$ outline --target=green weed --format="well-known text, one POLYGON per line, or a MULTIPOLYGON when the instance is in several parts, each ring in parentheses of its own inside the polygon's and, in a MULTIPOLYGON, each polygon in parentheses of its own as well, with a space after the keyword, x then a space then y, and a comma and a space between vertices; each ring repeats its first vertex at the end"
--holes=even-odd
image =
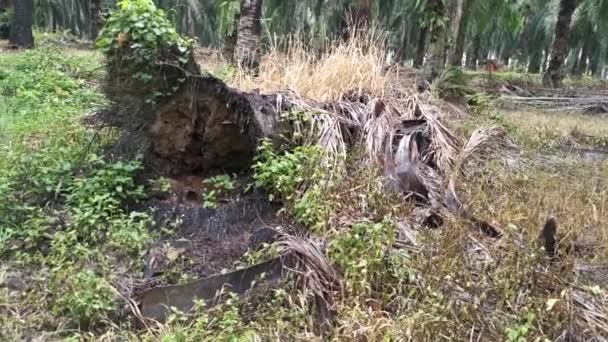
POLYGON ((92 131, 82 126, 77 120, 80 115, 105 102, 94 86, 94 78, 102 75, 92 72, 96 67, 89 56, 66 56, 57 48, 45 48, 0 56, 0 201, 0 256, 11 272, 17 271, 29 281, 29 292, 23 296, 6 298, 15 306, 29 310, 17 323, 10 317, 1 317, 2 325, 9 327, 11 336, 18 336, 27 330, 42 331, 65 325, 87 329, 99 326, 116 310, 119 298, 113 284, 115 277, 121 272, 138 272, 141 268, 139 257, 152 238, 148 230, 151 223, 149 214, 125 211, 126 206, 144 198, 144 189, 134 181, 141 167, 141 161, 112 161, 99 157, 105 146, 114 141, 115 135, 111 130, 92 131))
POLYGON ((116 291, 104 278, 99 276, 90 270, 79 271, 69 268, 57 272, 54 277, 56 282, 53 286, 55 292, 59 294, 52 310, 59 315, 69 315, 73 321, 78 323, 82 328, 87 328, 91 322, 100 320, 107 319, 109 314, 116 309, 116 291))
POLYGON ((219 197, 227 195, 230 191, 235 189, 235 183, 233 179, 228 175, 220 175, 212 177, 203 180, 203 184, 210 188, 203 194, 203 205, 205 208, 209 208, 213 209, 218 207, 219 203, 219 197))
POLYGON ((334 239, 330 243, 328 254, 331 259, 342 269, 347 285, 352 292, 358 294, 370 294, 373 286, 381 284, 386 270, 385 265, 385 261, 389 251, 396 237, 394 225, 388 219, 383 222, 374 223, 367 221, 358 222, 354 224, 344 232, 338 232, 334 239))
POLYGON ((320 152, 318 148, 309 146, 296 147, 293 151, 287 151, 283 153, 277 153, 274 149, 272 144, 269 140, 265 140, 260 143, 253 167, 255 186, 261 188, 267 189, 271 200, 278 198, 286 202, 293 199, 297 194, 300 186, 306 181, 311 180, 315 172, 320 159, 320 152))

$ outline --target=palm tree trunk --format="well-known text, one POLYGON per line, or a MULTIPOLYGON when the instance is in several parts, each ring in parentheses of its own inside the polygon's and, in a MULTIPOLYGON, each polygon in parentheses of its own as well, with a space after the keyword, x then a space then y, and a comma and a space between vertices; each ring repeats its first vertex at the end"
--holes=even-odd
POLYGON ((399 42, 399 48, 396 54, 396 60, 400 62, 405 60, 407 56, 408 40, 408 34, 407 25, 401 25, 401 32, 399 42))
POLYGON ((529 43, 531 27, 531 21, 529 15, 525 15, 524 24, 522 32, 520 36, 519 44, 518 48, 517 57, 518 62, 523 64, 527 63, 530 51, 529 47, 529 43))
POLYGON ((508 69, 509 65, 509 63, 513 54, 513 48, 510 46, 508 46, 504 48, 501 54, 501 61, 504 67, 508 69))
POLYGON ((570 70, 570 74, 573 76, 578 76, 576 73, 579 67, 580 60, 579 55, 583 54, 582 53, 582 49, 576 48, 571 51, 571 56, 567 58, 572 58, 573 60, 572 66, 570 70))
POLYGON ((102 15, 101 10, 102 12, 101 0, 91 0, 90 9, 90 36, 91 40, 96 41, 97 37, 103 22, 102 15))
POLYGON ((450 65, 459 67, 462 65, 462 61, 464 50, 464 44, 466 36, 466 28, 468 20, 468 11, 464 10, 467 8, 467 0, 457 0, 457 2, 454 16, 452 20, 451 28, 453 40, 449 43, 453 46, 450 53, 449 62, 450 65))
POLYGON ((543 58, 542 51, 533 51, 533 53, 531 54, 529 63, 527 73, 536 74, 540 73, 542 64, 543 62, 543 58))
POLYGON ((555 30, 555 35, 552 47, 551 59, 548 67, 543 77, 544 86, 557 88, 561 86, 561 82, 563 78, 562 68, 568 52, 568 46, 570 34, 570 27, 572 19, 572 16, 578 4, 578 0, 561 0, 557 23, 555 30))
POLYGON ((240 7, 240 14, 237 41, 235 51, 235 58, 236 62, 250 68, 257 68, 258 64, 258 49, 261 38, 261 21, 260 21, 262 5, 263 0, 241 0, 240 7))
POLYGON ((474 70, 478 69, 477 68, 477 60, 479 59, 481 46, 481 39, 477 33, 477 35, 474 39, 472 44, 468 52, 467 53, 465 65, 467 69, 474 70))
MULTIPOLYGON (((8 39, 9 38, 10 28, 10 24, 6 22, 0 22, 0 40, 8 39)), ((8 0, 0 0, 0 15, 4 14, 9 6, 8 0)))
POLYGON ((14 2, 14 18, 11 27, 9 40, 11 45, 13 45, 25 48, 32 48, 34 45, 34 40, 32 30, 34 5, 33 0, 18 0, 14 2))
POLYGON ((223 54, 232 62, 234 62, 234 57, 238 34, 238 29, 240 18, 239 13, 235 13, 233 20, 233 29, 231 33, 226 37, 224 45, 223 54))
MULTIPOLYGON (((444 66, 443 62, 445 61, 445 30, 444 25, 438 24, 436 21, 430 25, 429 54, 425 68, 425 73, 428 80, 431 81, 435 79, 441 72, 444 66)), ((430 0, 427 4, 427 9, 432 17, 436 19, 441 19, 445 17, 445 5, 442 0, 430 0)))
POLYGON ((594 77, 600 77, 602 72, 603 67, 601 62, 602 58, 602 53, 599 42, 595 41, 593 45, 595 46, 592 49, 593 52, 590 57, 589 70, 590 74, 594 77))
POLYGON ((424 59, 426 52, 428 29, 426 26, 424 26, 420 28, 416 50, 414 61, 413 66, 414 64, 414 67, 418 68, 422 67, 424 60, 424 59))
POLYGON ((354 14, 353 23, 355 31, 356 32, 364 31, 368 29, 371 15, 371 11, 373 4, 373 0, 360 0, 359 4, 356 9, 354 14))
POLYGON ((548 62, 550 54, 550 49, 548 48, 544 50, 544 55, 543 60, 541 65, 543 72, 547 70, 548 62))

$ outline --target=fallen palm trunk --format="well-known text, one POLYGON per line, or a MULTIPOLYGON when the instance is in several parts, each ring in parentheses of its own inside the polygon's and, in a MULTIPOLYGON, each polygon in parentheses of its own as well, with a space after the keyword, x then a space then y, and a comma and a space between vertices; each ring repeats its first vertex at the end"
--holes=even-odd
POLYGON ((143 292, 140 296, 140 311, 143 318, 160 322, 164 322, 174 309, 186 313, 191 312, 197 300, 204 301, 208 309, 221 302, 221 294, 232 292, 242 297, 257 284, 261 283, 270 284, 275 283, 291 274, 295 276, 301 287, 310 291, 315 297, 318 311, 324 320, 328 319, 327 315, 334 310, 334 297, 340 292, 341 284, 339 277, 333 268, 329 264, 322 252, 311 242, 293 236, 282 236, 277 243, 282 250, 282 254, 272 259, 249 267, 224 274, 215 275, 186 284, 180 285, 156 287, 143 292))
POLYGON ((149 289, 140 295, 140 311, 144 318, 164 323, 174 309, 187 314, 194 308, 197 300, 204 301, 207 307, 211 307, 219 303, 219 295, 228 291, 239 295, 243 295, 254 286, 256 281, 275 282, 286 275, 290 266, 293 266, 293 259, 288 255, 275 258, 259 264, 243 269, 224 274, 216 275, 189 283, 181 285, 166 286, 149 289))
POLYGON ((599 113, 608 112, 608 96, 577 97, 535 97, 513 96, 502 96, 501 101, 509 105, 523 105, 546 110, 580 112, 595 112, 599 113))

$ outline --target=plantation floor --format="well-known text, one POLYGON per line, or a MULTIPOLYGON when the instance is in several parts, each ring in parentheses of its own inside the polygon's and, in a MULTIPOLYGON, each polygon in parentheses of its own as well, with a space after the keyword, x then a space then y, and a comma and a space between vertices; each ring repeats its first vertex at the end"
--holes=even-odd
MULTIPOLYGON (((136 325, 126 296, 143 281, 149 250, 160 241, 193 240, 194 250, 175 257, 160 281, 173 284, 262 259, 263 253, 247 253, 249 231, 225 241, 175 232, 170 221, 158 228, 158 216, 145 208, 161 187, 178 196, 186 209, 204 212, 192 226, 206 225, 205 215, 219 215, 230 230, 235 217, 248 222, 274 223, 276 207, 257 208, 251 218, 240 208, 230 212, 219 198, 220 213, 201 208, 206 197, 203 189, 191 181, 160 178, 152 184, 139 184, 136 177, 142 167, 138 160, 122 161, 100 157, 116 137, 116 131, 84 127, 83 116, 107 105, 98 88, 103 76, 100 57, 95 52, 47 47, 31 51, 0 54, 0 340, 13 341, 30 339, 199 341, 240 340, 402 340, 425 341, 450 340, 604 340, 608 339, 608 228, 608 163, 583 159, 579 150, 608 150, 608 117, 525 111, 504 112, 489 107, 450 124, 465 135, 480 124, 493 123, 503 126, 523 151, 520 162, 507 168, 496 163, 474 173, 461 187, 462 199, 476 216, 497 224, 504 230, 504 237, 496 241, 472 230, 466 222, 453 218, 437 229, 416 227, 418 247, 373 257, 385 247, 382 234, 396 232, 382 225, 360 225, 361 233, 331 238, 332 260, 369 273, 346 276, 348 292, 337 302, 337 318, 325 339, 318 335, 305 294, 276 288, 249 304, 231 300, 210 312, 200 312, 190 321, 177 314, 163 326, 145 329, 136 325), (538 246, 538 234, 548 216, 556 217, 559 255, 552 262, 538 246), (205 264, 205 259, 217 252, 218 264, 205 264), (361 242, 367 228, 379 232, 361 242), (384 259, 400 261, 387 267, 384 259), (218 246, 238 252, 220 252, 218 246), (339 250, 346 245, 354 252, 339 250)), ((349 191, 363 191, 353 185, 349 191)))

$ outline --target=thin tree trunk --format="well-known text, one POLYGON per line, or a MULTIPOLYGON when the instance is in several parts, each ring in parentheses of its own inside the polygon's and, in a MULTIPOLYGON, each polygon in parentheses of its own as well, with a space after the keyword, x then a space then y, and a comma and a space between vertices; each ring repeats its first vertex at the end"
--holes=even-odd
POLYGON ((232 62, 234 62, 234 57, 238 34, 238 30, 239 22, 240 18, 239 13, 235 13, 233 20, 233 29, 231 33, 226 37, 224 45, 224 49, 223 53, 225 57, 226 57, 232 62))
POLYGON ((528 73, 536 74, 540 73, 542 64, 543 64, 543 55, 542 51, 532 51, 534 52, 530 55, 530 59, 528 67, 528 73))
POLYGON ((524 28, 521 34, 518 48, 518 52, 516 57, 519 63, 525 64, 528 60, 529 52, 530 54, 529 47, 529 38, 531 27, 531 21, 528 14, 525 18, 524 28))
POLYGON ((441 56, 440 64, 442 69, 445 67, 448 61, 448 57, 450 53, 449 42, 448 32, 446 31, 443 35, 442 51, 441 56))
POLYGON ((466 36, 466 28, 468 20, 468 11, 464 10, 467 8, 467 0, 457 0, 455 12, 451 25, 452 38, 450 45, 454 47, 450 50, 449 65, 460 67, 462 65, 462 61, 464 50, 464 44, 466 36))
POLYGON ((474 40, 472 46, 467 54, 466 63, 466 67, 471 70, 476 70, 477 68, 477 62, 479 58, 480 54, 480 49, 481 43, 480 38, 478 35, 474 40))
POLYGON ((596 78, 601 76, 602 67, 601 63, 602 55, 600 45, 598 42, 594 42, 594 48, 592 49, 593 53, 590 58, 589 69, 591 75, 596 78))
POLYGON ((528 66, 527 72, 531 74, 536 74, 540 73, 541 69, 542 59, 542 54, 540 53, 535 52, 530 56, 530 60, 528 66))
POLYGON ((414 61, 414 67, 419 68, 423 65, 426 52, 427 39, 428 31, 428 27, 424 26, 420 28, 414 61))
POLYGON ((505 68, 508 68, 510 60, 513 54, 513 49, 510 47, 505 47, 502 52, 501 57, 501 61, 505 68))
POLYGON ((543 72, 545 72, 547 70, 548 62, 550 54, 550 52, 549 48, 548 48, 544 50, 543 60, 541 66, 543 72))
POLYGON ((260 21, 262 5, 262 0, 241 0, 240 9, 240 15, 237 42, 235 52, 235 58, 236 62, 247 67, 256 69, 259 64, 258 60, 259 48, 261 37, 261 21, 260 21))
POLYGON ((400 38, 399 44, 400 44, 399 48, 396 54, 396 59, 399 63, 400 62, 404 61, 406 58, 406 54, 408 46, 408 34, 407 25, 403 24, 402 23, 400 38))
MULTIPOLYGON (((8 39, 9 38, 10 30, 10 24, 5 22, 1 23, 0 24, 0 40, 8 39)), ((4 14, 6 12, 6 8, 8 8, 10 4, 7 0, 0 0, 0 15, 4 14)))
POLYGON ((97 38, 101 27, 103 23, 102 12, 101 0, 91 0, 90 11, 90 37, 94 42, 97 38))
POLYGON ((571 51, 571 57, 568 58, 573 58, 574 61, 570 70, 570 74, 574 76, 579 76, 576 74, 579 67, 580 60, 578 56, 582 54, 582 49, 577 48, 571 51))
POLYGON ((581 55, 577 67, 574 71, 574 76, 581 76, 586 73, 588 64, 588 59, 591 54, 593 46, 594 38, 593 34, 589 34, 585 40, 582 48, 581 55))
POLYGON ((561 0, 552 48, 551 59, 548 67, 543 77, 544 86, 557 88, 561 86, 563 75, 562 71, 563 65, 568 53, 568 46, 570 34, 570 27, 572 19, 572 16, 578 4, 578 0, 561 0))
POLYGON ((34 39, 32 30, 34 5, 33 0, 18 0, 14 2, 14 18, 11 27, 9 40, 11 45, 26 48, 32 48, 34 45, 34 39))
POLYGON ((354 13, 353 23, 355 32, 366 31, 369 27, 372 5, 373 7, 373 0, 360 0, 359 4, 356 9, 354 13))
MULTIPOLYGON (((446 34, 444 26, 435 22, 430 25, 429 54, 425 68, 425 73, 428 81, 433 81, 440 74, 444 66, 445 54, 445 34, 446 34)), ((427 10, 434 19, 445 18, 445 6, 442 0, 430 0, 427 3, 427 10)))

